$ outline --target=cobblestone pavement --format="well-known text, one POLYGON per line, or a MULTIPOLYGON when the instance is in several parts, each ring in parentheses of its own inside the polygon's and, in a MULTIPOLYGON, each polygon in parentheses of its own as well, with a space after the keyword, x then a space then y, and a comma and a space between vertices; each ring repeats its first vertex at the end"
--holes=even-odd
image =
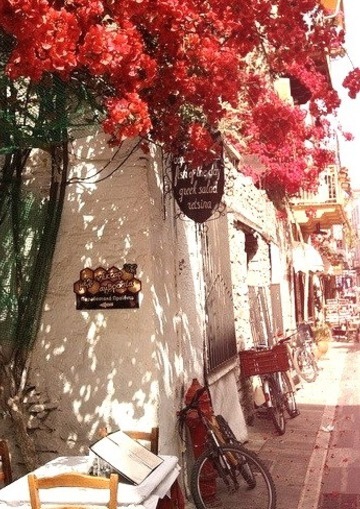
POLYGON ((287 421, 287 429, 285 435, 279 437, 273 430, 271 421, 264 419, 256 419, 253 427, 249 427, 249 448, 258 452, 259 456, 268 463, 277 487, 278 499, 277 509, 360 509, 360 347, 358 343, 332 342, 328 352, 319 362, 321 370, 316 381, 312 383, 305 383, 297 392, 297 400, 301 415, 287 421))
MULTIPOLYGON (((249 449, 254 450, 269 467, 275 482, 277 491, 277 509, 360 509, 360 343, 332 342, 328 353, 319 360, 320 372, 315 382, 310 383, 304 382, 295 395, 300 411, 300 416, 287 420, 286 433, 282 436, 277 435, 271 421, 263 417, 256 417, 253 426, 249 426, 249 439, 246 445, 249 449)), ((186 509, 194 509, 193 503, 187 502, 186 509)))

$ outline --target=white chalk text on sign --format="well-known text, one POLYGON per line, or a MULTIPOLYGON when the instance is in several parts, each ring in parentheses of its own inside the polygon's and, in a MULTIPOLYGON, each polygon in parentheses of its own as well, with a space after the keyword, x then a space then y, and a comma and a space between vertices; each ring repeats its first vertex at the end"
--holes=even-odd
POLYGON ((175 198, 183 214, 184 214, 195 222, 202 223, 209 219, 217 209, 221 201, 224 190, 224 167, 222 159, 217 159, 211 164, 193 169, 189 168, 182 157, 177 157, 172 159, 172 168, 174 180, 173 190, 175 198))

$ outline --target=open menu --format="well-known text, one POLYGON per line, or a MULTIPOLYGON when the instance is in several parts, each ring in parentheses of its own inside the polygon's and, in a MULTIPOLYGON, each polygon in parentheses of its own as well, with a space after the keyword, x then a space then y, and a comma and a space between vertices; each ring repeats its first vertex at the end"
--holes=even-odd
POLYGON ((118 472, 122 476, 134 484, 139 484, 154 470, 164 461, 135 440, 131 438, 125 433, 119 430, 111 433, 96 442, 90 446, 90 450, 100 458, 108 463, 114 471, 118 472))

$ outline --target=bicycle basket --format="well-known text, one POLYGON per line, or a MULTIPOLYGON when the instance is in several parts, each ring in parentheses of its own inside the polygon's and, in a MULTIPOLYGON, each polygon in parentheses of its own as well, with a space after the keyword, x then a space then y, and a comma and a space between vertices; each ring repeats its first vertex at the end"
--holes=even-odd
POLYGON ((289 360, 286 345, 283 344, 279 345, 275 345, 272 349, 264 350, 244 350, 239 353, 241 372, 243 376, 247 377, 269 373, 279 372, 279 371, 283 372, 289 370, 289 360))

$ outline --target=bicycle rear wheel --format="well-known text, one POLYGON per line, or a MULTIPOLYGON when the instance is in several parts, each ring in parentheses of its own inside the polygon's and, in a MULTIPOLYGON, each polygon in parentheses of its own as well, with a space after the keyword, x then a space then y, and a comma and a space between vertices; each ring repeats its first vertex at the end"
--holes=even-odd
POLYGON ((267 408, 270 414, 275 428, 280 435, 282 435, 285 433, 286 425, 284 411, 284 398, 281 392, 277 382, 273 376, 269 376, 268 381, 271 403, 272 406, 267 408))
POLYGON ((293 387, 290 380, 287 372, 281 372, 281 378, 282 388, 284 396, 284 402, 286 410, 291 419, 299 415, 299 412, 296 401, 293 387))
POLYGON ((239 445, 233 445, 224 447, 211 451, 206 451, 198 458, 194 464, 191 477, 191 492, 197 509, 207 509, 218 507, 225 509, 276 509, 276 490, 273 480, 269 471, 256 454, 239 445), (251 486, 246 472, 251 472, 251 486))
POLYGON ((315 357, 314 357, 313 353, 308 350, 309 349, 305 347, 297 350, 293 358, 294 366, 297 372, 302 379, 308 382, 313 382, 317 377, 318 373, 318 369, 315 357))

